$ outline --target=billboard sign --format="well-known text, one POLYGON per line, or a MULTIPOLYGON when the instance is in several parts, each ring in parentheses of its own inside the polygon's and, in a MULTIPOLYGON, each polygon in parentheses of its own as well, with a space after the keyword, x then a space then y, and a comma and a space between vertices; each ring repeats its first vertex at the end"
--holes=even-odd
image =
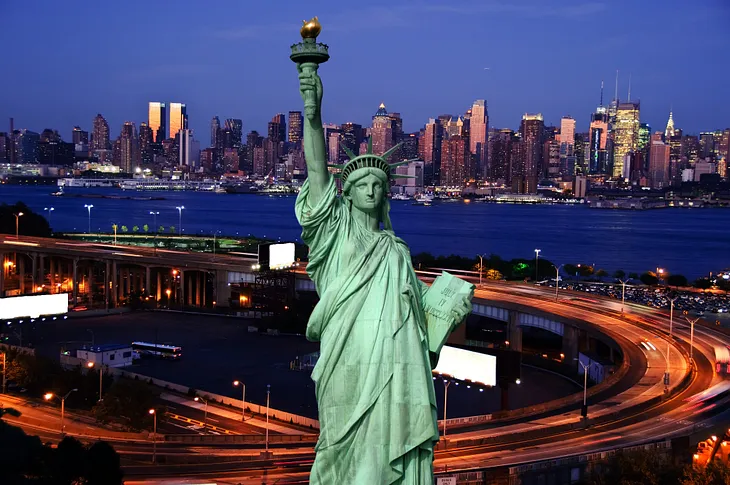
POLYGON ((496 371, 497 359, 495 356, 471 351, 450 346, 443 346, 437 366, 432 372, 451 377, 458 380, 467 381, 487 386, 496 386, 496 371))
POLYGON ((0 319, 7 320, 26 317, 33 318, 37 318, 41 316, 64 314, 68 312, 68 293, 59 293, 57 294, 47 294, 23 296, 0 298, 0 319))

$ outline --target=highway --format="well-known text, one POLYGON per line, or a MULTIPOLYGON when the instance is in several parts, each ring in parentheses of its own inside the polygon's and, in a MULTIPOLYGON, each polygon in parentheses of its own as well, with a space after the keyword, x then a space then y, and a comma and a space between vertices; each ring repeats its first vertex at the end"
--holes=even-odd
MULTIPOLYGON (((632 385, 625 389, 618 386, 611 395, 601 394, 589 400, 588 422, 582 420, 578 406, 560 410, 554 414, 497 426, 487 425, 477 428, 454 429, 436 452, 435 468, 437 472, 478 469, 485 467, 514 465, 581 453, 595 452, 683 435, 727 421, 730 416, 730 382, 723 379, 714 372, 714 345, 727 345, 728 337, 721 329, 696 324, 694 335, 694 365, 689 365, 690 331, 687 322, 675 315, 672 339, 669 339, 669 318, 664 311, 629 303, 621 314, 621 301, 582 293, 562 291, 556 303, 554 289, 519 284, 489 283, 476 290, 475 298, 514 303, 571 319, 587 321, 621 344, 629 364, 629 375, 632 385), (670 385, 667 394, 663 381, 665 370, 670 373, 670 385), (655 349, 648 349, 641 345, 642 340, 653 342, 655 349)), ((141 464, 127 467, 127 475, 135 479, 188 476, 224 482, 245 483, 254 477, 260 484, 263 476, 265 483, 298 483, 305 479, 312 454, 311 444, 289 445, 286 452, 277 448, 273 460, 255 460, 255 450, 238 446, 222 445, 192 446, 165 443, 157 453, 178 463, 154 466, 141 464), (184 458, 212 454, 222 457, 217 463, 180 464, 184 458)), ((82 249, 87 259, 90 252, 100 258, 138 258, 142 263, 161 257, 153 249, 88 244, 82 249)), ((214 256, 207 254, 175 252, 174 263, 232 269, 251 262, 235 256, 214 256)), ((6 236, 0 242, 8 250, 19 242, 46 245, 53 241, 54 249, 82 251, 78 244, 55 240, 14 239, 6 236)), ((120 446, 118 450, 128 456, 138 455, 140 464, 149 452, 149 442, 137 443, 131 441, 120 446)))

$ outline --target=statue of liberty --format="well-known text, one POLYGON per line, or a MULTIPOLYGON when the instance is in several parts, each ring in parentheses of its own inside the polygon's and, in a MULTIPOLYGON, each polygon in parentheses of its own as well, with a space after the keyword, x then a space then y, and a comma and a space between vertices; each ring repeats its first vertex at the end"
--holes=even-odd
MULTIPOLYGON (((387 160, 394 149, 380 155, 372 154, 372 139, 367 152, 358 156, 347 149, 349 161, 339 167, 343 195, 338 196, 335 179, 328 169, 321 114, 322 84, 315 67, 297 62, 301 95, 305 102, 304 147, 308 176, 296 201, 295 212, 302 229, 302 238, 310 250, 307 272, 315 283, 320 299, 309 320, 306 335, 309 340, 321 342, 320 357, 313 372, 321 428, 309 482, 315 485, 431 485, 433 481, 433 448, 439 437, 432 372, 441 345, 429 343, 429 317, 423 305, 429 289, 414 273, 408 246, 394 234, 389 215, 389 202, 386 196, 395 175, 387 160)), ((455 293, 449 307, 450 331, 470 313, 473 285, 466 293, 455 293)))

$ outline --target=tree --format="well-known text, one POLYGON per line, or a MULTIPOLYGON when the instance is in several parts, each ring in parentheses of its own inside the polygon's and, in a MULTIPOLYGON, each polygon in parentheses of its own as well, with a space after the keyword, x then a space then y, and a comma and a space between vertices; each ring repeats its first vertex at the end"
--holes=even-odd
POLYGON ((23 215, 18 217, 17 222, 18 234, 22 235, 40 237, 50 237, 52 233, 51 229, 45 217, 32 211, 24 202, 18 202, 12 205, 4 204, 0 204, 0 233, 11 234, 16 234, 16 219, 15 214, 23 213, 23 215))
POLYGON ((121 229, 123 233, 127 233, 128 231, 128 227, 125 225, 123 225, 122 224, 121 229))
POLYGON ((488 269, 485 275, 488 280, 503 280, 504 278, 503 274, 497 270, 495 269, 488 269))
POLYGON ((639 277, 640 281, 644 284, 650 286, 656 285, 658 283, 658 279, 655 273, 651 272, 645 272, 639 277))
POLYGON ((618 269, 620 270, 616 270, 613 274, 613 277, 617 279, 623 280, 626 276, 626 272, 622 270, 618 269))
POLYGON ((149 231, 149 227, 148 224, 144 224, 142 227, 145 233, 146 233, 149 231))
POLYGON ((593 275, 594 269, 591 265, 580 263, 578 264, 568 264, 564 265, 565 272, 571 276, 575 275, 583 277, 587 277, 593 275))
POLYGON ((121 469, 119 456, 112 446, 103 441, 98 441, 91 446, 87 452, 88 466, 86 476, 86 485, 122 485, 123 473, 121 469))
POLYGON ((666 279, 668 285, 678 287, 684 287, 688 285, 688 281, 686 277, 680 274, 672 274, 666 279))
POLYGON ((634 272, 630 272, 632 273, 629 273, 629 278, 632 279, 637 279, 639 278, 639 274, 634 272))
POLYGON ((142 382, 130 379, 119 379, 107 390, 103 400, 93 407, 93 411, 97 419, 103 422, 107 422, 116 419, 121 419, 132 428, 141 429, 148 427, 150 419, 148 410, 155 405, 155 400, 158 394, 153 387, 149 386, 142 382))
POLYGON ((619 451, 609 459, 605 466, 601 466, 600 470, 594 470, 589 479, 584 482, 591 485, 672 485, 677 484, 682 472, 681 466, 673 463, 667 455, 653 450, 638 450, 640 451, 625 452, 619 451))
POLYGON ((609 274, 606 270, 602 269, 600 269, 594 274, 598 277, 605 277, 609 275, 609 274))
POLYGON ((700 278, 694 281, 693 286, 700 289, 704 290, 708 289, 712 287, 712 281, 708 278, 704 277, 706 278, 700 278))
POLYGON ((165 227, 163 226, 159 226, 158 232, 163 233, 165 232, 165 227))
POLYGON ((80 483, 86 471, 86 450, 83 444, 74 438, 67 436, 59 443, 55 453, 54 468, 54 475, 58 484, 70 485, 80 483))
POLYGON ((139 231, 139 227, 138 225, 134 225, 132 229, 133 234, 134 233, 137 233, 139 231))
POLYGON ((719 461, 713 461, 704 466, 689 466, 685 468, 683 477, 680 483, 682 485, 725 485, 730 484, 730 467, 727 463, 719 461))

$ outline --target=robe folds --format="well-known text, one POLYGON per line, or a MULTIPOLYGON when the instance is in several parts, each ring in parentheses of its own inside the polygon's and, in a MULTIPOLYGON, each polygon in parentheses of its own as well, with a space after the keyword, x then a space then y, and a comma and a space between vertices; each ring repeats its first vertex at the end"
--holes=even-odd
POLYGON ((329 185, 315 206, 308 204, 309 180, 304 183, 294 209, 303 230, 302 238, 310 250, 307 271, 316 286, 320 299, 309 320, 306 335, 309 340, 321 342, 320 357, 312 373, 319 410, 320 433, 309 483, 316 485, 431 485, 433 481, 433 446, 439 439, 436 402, 429 358, 425 315, 423 311, 423 293, 428 289, 416 278, 407 245, 390 230, 374 232, 366 229, 352 217, 348 203, 338 196, 334 180, 331 176, 329 185))

